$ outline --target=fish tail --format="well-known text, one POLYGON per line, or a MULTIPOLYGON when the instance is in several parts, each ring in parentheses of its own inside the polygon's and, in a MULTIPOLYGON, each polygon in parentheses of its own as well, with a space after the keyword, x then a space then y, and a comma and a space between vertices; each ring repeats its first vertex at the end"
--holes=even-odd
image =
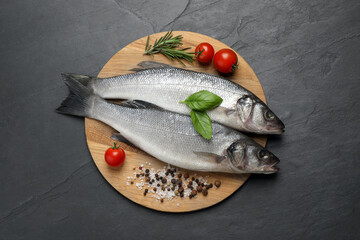
MULTIPOLYGON (((94 96, 95 97, 87 87, 83 86, 81 82, 78 81, 79 77, 76 77, 74 74, 62 74, 65 83, 68 87, 70 92, 67 97, 56 110, 56 112, 63 114, 79 116, 84 117, 91 117, 90 114, 94 96)), ((87 79, 84 77, 80 77, 82 79, 87 79)), ((82 74, 77 76, 83 76, 82 74)))

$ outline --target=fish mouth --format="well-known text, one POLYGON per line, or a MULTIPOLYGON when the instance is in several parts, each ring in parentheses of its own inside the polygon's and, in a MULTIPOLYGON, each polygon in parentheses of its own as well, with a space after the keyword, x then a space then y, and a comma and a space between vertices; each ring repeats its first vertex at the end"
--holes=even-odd
POLYGON ((285 126, 279 119, 279 122, 275 124, 271 124, 266 126, 266 128, 268 132, 268 133, 275 134, 281 134, 285 132, 285 126))
POLYGON ((277 165, 280 161, 281 160, 277 159, 272 160, 275 162, 271 165, 269 165, 264 168, 264 172, 267 173, 274 173, 278 171, 280 169, 274 165, 277 165))

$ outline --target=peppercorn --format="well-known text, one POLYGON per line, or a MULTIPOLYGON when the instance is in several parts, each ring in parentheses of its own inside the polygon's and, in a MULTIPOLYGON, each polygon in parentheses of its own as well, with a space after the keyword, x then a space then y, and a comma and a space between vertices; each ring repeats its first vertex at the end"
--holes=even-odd
POLYGON ((145 192, 148 193, 148 189, 145 189, 145 192))
POLYGON ((175 189, 175 187, 172 187, 171 190, 174 191, 175 189))
POLYGON ((155 179, 152 179, 151 182, 154 183, 155 181, 155 179))
POLYGON ((167 179, 165 178, 164 179, 163 177, 162 182, 164 185, 167 181, 167 179))
POLYGON ((198 184, 199 183, 199 179, 195 179, 195 182, 198 184))
POLYGON ((164 201, 164 199, 161 199, 160 202, 163 203, 164 201))
POLYGON ((182 176, 182 174, 180 172, 178 175, 178 178, 181 178, 182 176))
POLYGON ((160 176, 156 173, 155 176, 157 178, 160 176))
POLYGON ((146 169, 145 172, 148 173, 149 173, 149 169, 146 169))
POLYGON ((137 169, 135 168, 134 166, 133 170, 137 169))
POLYGON ((216 180, 215 183, 215 185, 217 188, 221 186, 221 181, 220 180, 216 180))
POLYGON ((209 187, 212 188, 213 186, 212 182, 211 184, 210 182, 209 187))
POLYGON ((157 190, 156 186, 153 190, 156 192, 157 190))
POLYGON ((195 177, 192 177, 192 181, 196 180, 195 179, 195 177))
POLYGON ((140 174, 136 174, 136 177, 139 178, 140 176, 140 174))
POLYGON ((171 179, 171 183, 174 184, 176 184, 176 179, 171 179))
POLYGON ((149 175, 149 173, 147 173, 146 172, 145 177, 148 177, 149 175))
POLYGON ((204 187, 206 185, 203 183, 201 183, 201 186, 204 187))
POLYGON ((130 183, 133 184, 135 182, 131 181, 130 183))
POLYGON ((192 199, 193 195, 191 193, 189 196, 189 199, 192 199))
POLYGON ((156 180, 159 181, 159 177, 156 177, 156 180))
POLYGON ((160 184, 158 182, 157 187, 160 187, 160 184))
POLYGON ((191 194, 194 196, 197 195, 197 191, 196 190, 192 190, 191 194))
POLYGON ((164 177, 160 176, 160 180, 164 179, 162 178, 164 177))
POLYGON ((208 185, 206 185, 206 189, 209 189, 211 187, 208 185))
POLYGON ((206 196, 208 195, 208 193, 207 189, 203 189, 202 192, 203 195, 206 196))
POLYGON ((150 177, 146 177, 145 180, 147 182, 151 181, 150 180, 150 177))
POLYGON ((184 197, 184 193, 180 193, 180 197, 184 197))
POLYGON ((175 176, 174 173, 171 173, 171 176, 174 177, 175 176))
POLYGON ((191 180, 189 183, 190 186, 194 184, 193 183, 191 180))
POLYGON ((185 190, 184 189, 183 187, 179 187, 178 191, 181 193, 185 190))
POLYGON ((167 191, 170 191, 170 188, 167 188, 167 191))
POLYGON ((188 179, 189 178, 189 174, 187 173, 185 173, 184 176, 185 179, 188 179))
POLYGON ((197 189, 198 192, 201 192, 202 191, 202 187, 200 186, 198 186, 197 189))

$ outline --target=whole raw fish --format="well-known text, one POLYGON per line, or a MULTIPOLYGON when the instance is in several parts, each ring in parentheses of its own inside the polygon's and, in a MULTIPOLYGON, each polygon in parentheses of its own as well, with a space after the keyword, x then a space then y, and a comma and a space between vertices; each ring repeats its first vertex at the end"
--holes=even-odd
POLYGON ((144 69, 133 69, 138 72, 104 79, 75 74, 65 74, 64 76, 79 81, 90 89, 94 93, 103 98, 108 99, 117 99, 140 100, 148 102, 170 111, 190 115, 190 110, 186 105, 178 102, 184 100, 190 95, 201 90, 207 90, 221 97, 223 101, 220 106, 208 112, 211 120, 241 131, 257 133, 258 134, 281 134, 284 130, 284 125, 278 117, 269 109, 267 105, 251 92, 237 84, 219 76, 176 68, 168 65, 154 62, 141 62, 139 65, 144 67, 144 69))

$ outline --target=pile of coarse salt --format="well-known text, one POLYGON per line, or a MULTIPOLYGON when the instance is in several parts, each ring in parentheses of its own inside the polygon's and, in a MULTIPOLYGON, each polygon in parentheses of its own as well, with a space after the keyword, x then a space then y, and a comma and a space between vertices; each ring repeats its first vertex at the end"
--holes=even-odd
MULTIPOLYGON (((146 162, 145 165, 141 164, 138 168, 134 168, 133 177, 127 177, 127 181, 126 185, 134 184, 140 190, 144 190, 144 197, 148 194, 152 197, 162 202, 166 199, 171 200, 178 198, 197 198, 197 193, 199 189, 206 188, 206 197, 207 193, 207 189, 211 188, 212 184, 209 185, 207 180, 204 178, 208 178, 210 176, 202 177, 195 174, 191 177, 186 173, 181 173, 178 168, 174 168, 169 165, 167 167, 165 166, 161 169, 150 168, 151 163, 146 162)), ((198 194, 201 194, 200 190, 198 194)))

